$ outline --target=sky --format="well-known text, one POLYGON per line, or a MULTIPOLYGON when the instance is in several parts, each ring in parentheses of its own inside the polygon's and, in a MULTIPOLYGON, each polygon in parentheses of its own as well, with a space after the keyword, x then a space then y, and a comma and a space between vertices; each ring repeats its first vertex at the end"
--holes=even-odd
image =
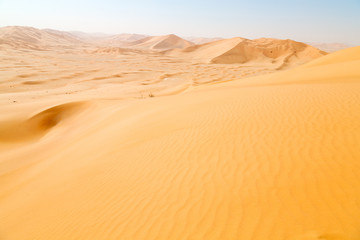
POLYGON ((289 39, 306 42, 316 42, 327 43, 336 42, 354 45, 360 45, 360 0, 170 0, 84 0, 0 0, 0 26, 30 26, 38 28, 50 28, 59 30, 70 31, 98 32, 115 34, 120 33, 136 33, 154 35, 176 34, 185 37, 195 36, 200 37, 243 37, 252 39, 266 37, 289 39))

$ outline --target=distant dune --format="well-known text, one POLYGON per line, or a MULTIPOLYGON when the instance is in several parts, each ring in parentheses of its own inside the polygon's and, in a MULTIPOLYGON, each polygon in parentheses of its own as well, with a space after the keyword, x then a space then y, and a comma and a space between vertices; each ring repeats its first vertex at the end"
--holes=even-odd
POLYGON ((188 47, 194 45, 194 44, 177 36, 173 34, 162 36, 149 37, 133 42, 127 46, 129 46, 129 47, 145 49, 152 50, 163 50, 180 48, 180 49, 188 47))
POLYGON ((145 35, 135 34, 124 34, 126 33, 122 34, 114 35, 108 38, 110 42, 111 41, 114 41, 116 44, 116 41, 129 42, 131 42, 143 39, 150 36, 145 35))
POLYGON ((4 44, 12 47, 19 48, 24 48, 35 49, 40 50, 48 47, 69 46, 75 46, 83 43, 79 38, 71 34, 66 32, 48 29, 40 30, 35 28, 29 27, 25 27, 12 26, 0 28, 0 44, 4 44))
POLYGON ((6 27, 0 28, 0 45, 6 45, 17 48, 40 50, 61 46, 73 47, 77 47, 78 45, 110 47, 123 47, 157 51, 180 48, 186 48, 195 44, 183 39, 173 34, 162 36, 149 36, 137 34, 126 34, 110 35, 90 34, 79 32, 68 32, 49 29, 38 29, 31 27, 12 26, 10 27, 6 27))
POLYGON ((37 29, 32 27, 12 26, 10 27, 6 27, 0 28, 0 44, 5 44, 17 48, 40 50, 60 46, 77 47, 78 45, 111 46, 115 47, 126 46, 130 42, 149 37, 145 35, 135 34, 123 34, 113 35, 77 32, 69 32, 50 29, 37 29))
POLYGON ((145 38, 150 37, 146 35, 134 34, 117 34, 119 35, 114 35, 100 39, 99 41, 102 45, 111 46, 118 46, 122 47, 130 45, 129 44, 129 43, 144 39, 145 38))
MULTIPOLYGON (((251 40, 240 38, 234 38, 233 40, 220 38, 190 37, 183 39, 175 35, 155 36, 151 36, 140 34, 123 33, 114 35, 99 33, 88 33, 76 31, 61 31, 50 29, 39 29, 31 27, 16 26, 0 27, 0 45, 6 45, 18 48, 38 50, 59 46, 67 46, 90 45, 105 47, 115 47, 138 48, 157 51, 161 50, 178 49, 186 48, 195 45, 204 45, 202 44, 218 42, 212 45, 221 44, 224 48, 225 52, 227 43, 231 48, 231 44, 240 40, 247 40, 246 44, 255 43, 261 48, 261 40, 251 40), (224 39, 224 43, 219 41, 224 39)), ((306 43, 325 52, 333 52, 351 47, 350 45, 339 43, 306 43)), ((227 56, 227 60, 221 59, 214 60, 220 62, 241 62, 244 60, 230 60, 227 56)), ((285 43, 275 42, 275 38, 271 46, 266 46, 275 49, 277 45, 285 43)), ((227 54, 232 55, 239 50, 239 47, 233 46, 233 50, 227 54)), ((297 47, 293 43, 291 48, 297 47)), ((269 44, 269 39, 268 41, 265 45, 269 44)))
POLYGON ((198 45, 200 44, 209 43, 207 42, 212 42, 220 40, 224 39, 223 38, 217 37, 213 38, 197 37, 187 37, 189 38, 185 38, 185 39, 198 45))
POLYGON ((277 65, 279 69, 293 65, 297 65, 305 63, 319 57, 326 55, 326 53, 320 50, 306 44, 289 40, 267 39, 263 38, 263 39, 250 40, 242 38, 232 38, 189 47, 183 50, 179 50, 169 51, 167 54, 175 56, 188 56, 208 62, 213 63, 230 64, 235 63, 268 64, 277 65))

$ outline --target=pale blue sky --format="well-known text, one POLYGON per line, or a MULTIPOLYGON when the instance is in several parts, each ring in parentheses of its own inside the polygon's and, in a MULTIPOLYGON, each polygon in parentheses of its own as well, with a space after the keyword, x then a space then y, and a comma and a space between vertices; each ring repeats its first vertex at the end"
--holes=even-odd
POLYGON ((29 26, 40 28, 51 28, 61 30, 79 30, 89 32, 120 33, 126 32, 131 33, 140 33, 152 35, 160 35, 172 33, 182 36, 228 37, 239 36, 249 38, 269 37, 282 38, 288 38, 300 41, 317 42, 339 42, 360 45, 360 0, 244 0, 174 0, 170 1, 160 0, 103 0, 99 1, 83 0, 0 0, 0 26, 16 25, 29 26))

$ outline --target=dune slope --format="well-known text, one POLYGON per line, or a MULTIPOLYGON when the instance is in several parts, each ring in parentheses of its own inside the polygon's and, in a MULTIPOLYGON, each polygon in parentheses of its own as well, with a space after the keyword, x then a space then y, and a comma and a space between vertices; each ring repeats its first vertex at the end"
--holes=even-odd
MULTIPOLYGON (((10 141, 0 148, 0 213, 0 235, 2 239, 107 239, 214 239, 273 240, 359 239, 360 233, 360 170, 359 166, 360 152, 360 68, 360 46, 324 57, 316 65, 308 64, 295 69, 259 77, 202 87, 183 94, 164 97, 124 101, 100 101, 54 126, 39 141, 30 141, 14 147, 10 141)), ((45 109, 36 113, 47 113, 45 109)))

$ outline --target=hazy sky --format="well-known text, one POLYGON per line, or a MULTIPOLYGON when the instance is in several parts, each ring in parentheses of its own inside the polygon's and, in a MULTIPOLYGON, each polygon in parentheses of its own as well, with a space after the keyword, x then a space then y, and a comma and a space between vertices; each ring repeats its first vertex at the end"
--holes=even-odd
POLYGON ((51 28, 61 30, 79 30, 89 32, 122 33, 142 33, 152 35, 159 35, 173 33, 182 36, 228 37, 239 36, 249 38, 269 37, 282 38, 288 38, 300 41, 323 42, 339 42, 360 45, 360 0, 170 0, 95 0, 0 0, 0 26, 16 25, 31 26, 39 28, 51 28))

